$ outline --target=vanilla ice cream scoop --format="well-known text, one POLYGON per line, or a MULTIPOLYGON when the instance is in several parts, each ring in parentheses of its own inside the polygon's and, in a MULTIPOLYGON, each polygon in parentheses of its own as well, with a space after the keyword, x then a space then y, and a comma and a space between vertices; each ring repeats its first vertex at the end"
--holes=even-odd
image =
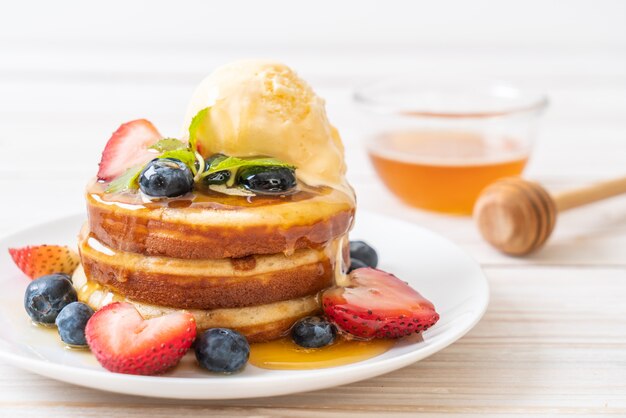
POLYGON ((193 95, 186 114, 184 128, 186 133, 194 116, 203 109, 209 108, 202 131, 198 138, 199 149, 204 157, 218 152, 239 157, 256 156, 273 157, 296 166, 298 176, 311 185, 337 185, 344 184, 345 167, 343 146, 337 130, 330 124, 326 116, 324 100, 318 97, 307 83, 288 67, 279 63, 264 61, 249 60, 235 62, 219 68, 201 82, 193 95))

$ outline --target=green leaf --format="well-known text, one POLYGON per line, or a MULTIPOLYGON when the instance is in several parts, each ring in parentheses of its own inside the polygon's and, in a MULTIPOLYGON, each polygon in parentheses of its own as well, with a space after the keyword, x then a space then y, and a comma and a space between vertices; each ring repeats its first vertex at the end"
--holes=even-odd
POLYGON ((162 152, 178 150, 189 148, 187 144, 177 139, 173 138, 166 138, 160 140, 148 149, 153 149, 162 152))
POLYGON ((240 168, 253 166, 274 167, 285 167, 295 169, 295 166, 283 162, 273 158, 257 158, 245 159, 234 157, 228 157, 215 164, 211 164, 208 170, 203 173, 201 177, 205 177, 216 172, 228 170, 234 173, 234 171, 239 170, 240 168))
MULTIPOLYGON (((105 193, 118 193, 126 191, 133 191, 139 188, 138 180, 141 172, 146 165, 139 165, 126 170, 123 174, 111 181, 105 191, 105 193)), ((177 159, 189 166, 193 173, 195 173, 196 169, 195 165, 196 159, 195 153, 188 149, 184 143, 185 147, 184 149, 175 149, 164 152, 156 158, 162 159, 165 158, 177 159)), ((171 139, 175 141, 179 140, 171 139)))
POLYGON ((208 151, 208 147, 202 147, 203 142, 205 144, 210 141, 209 120, 209 114, 210 108, 208 107, 199 111, 193 118, 189 127, 189 147, 194 151, 198 151, 198 142, 200 142, 200 149, 205 152, 208 151))
POLYGON ((177 150, 166 151, 157 158, 161 159, 166 158, 176 159, 181 161, 189 167, 194 174, 196 171, 195 163, 196 161, 196 156, 194 152, 189 149, 179 149, 177 150))
POLYGON ((205 170, 207 170, 212 166, 214 166, 218 164, 228 158, 226 155, 222 154, 215 154, 210 157, 206 159, 205 160, 205 170))
POLYGON ((139 187, 138 182, 139 176, 144 167, 143 165, 139 165, 128 169, 121 175, 110 182, 108 186, 105 190, 105 193, 117 193, 129 190, 137 190, 139 187))

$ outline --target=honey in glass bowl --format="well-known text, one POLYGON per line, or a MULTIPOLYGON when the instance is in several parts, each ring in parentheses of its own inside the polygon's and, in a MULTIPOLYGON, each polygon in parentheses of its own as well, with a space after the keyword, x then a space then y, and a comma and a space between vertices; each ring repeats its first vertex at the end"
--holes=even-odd
POLYGON ((528 152, 515 138, 501 138, 496 141, 491 141, 479 134, 461 131, 438 131, 416 130, 389 132, 373 139, 369 152, 372 163, 385 185, 402 200, 412 206, 440 212, 467 214, 471 213, 475 200, 483 188, 499 178, 521 175, 528 159, 528 152))
POLYGON ((471 214, 475 201, 483 188, 502 177, 516 176, 521 174, 529 158, 538 117, 547 103, 544 96, 524 93, 506 83, 452 82, 446 84, 422 83, 416 80, 395 79, 370 85, 356 92, 355 99, 369 113, 366 121, 368 154, 376 171, 387 188, 404 202, 414 207, 433 211, 457 214, 471 214))

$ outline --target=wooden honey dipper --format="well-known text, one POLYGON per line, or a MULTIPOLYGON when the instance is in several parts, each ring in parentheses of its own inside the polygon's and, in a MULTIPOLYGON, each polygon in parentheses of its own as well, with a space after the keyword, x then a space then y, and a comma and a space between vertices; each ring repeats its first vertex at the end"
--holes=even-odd
POLYGON ((581 188, 558 193, 552 196, 540 184, 518 178, 508 178, 495 182, 482 191, 474 207, 474 217, 483 238, 500 251, 512 255, 525 255, 541 247, 553 231, 558 213, 573 208, 621 194, 626 192, 626 176, 581 188))

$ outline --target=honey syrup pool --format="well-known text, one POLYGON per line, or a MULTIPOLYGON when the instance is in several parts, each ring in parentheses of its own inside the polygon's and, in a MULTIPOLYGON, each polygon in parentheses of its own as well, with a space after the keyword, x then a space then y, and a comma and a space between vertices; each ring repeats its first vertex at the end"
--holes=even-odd
POLYGON ((251 344, 249 363, 259 368, 281 370, 297 370, 329 368, 353 363, 369 359, 384 353, 390 349, 396 344, 396 340, 380 339, 365 341, 350 340, 340 337, 331 345, 320 348, 305 348, 297 345, 288 336, 283 338, 265 343, 255 343, 251 344))
POLYGON ((471 214, 475 202, 482 189, 500 178, 520 175, 527 163, 529 151, 524 143, 512 137, 489 137, 474 133, 462 131, 422 130, 418 131, 401 131, 384 133, 374 138, 369 147, 370 159, 383 182, 394 194, 406 203, 412 206, 433 211, 465 215, 471 214))

